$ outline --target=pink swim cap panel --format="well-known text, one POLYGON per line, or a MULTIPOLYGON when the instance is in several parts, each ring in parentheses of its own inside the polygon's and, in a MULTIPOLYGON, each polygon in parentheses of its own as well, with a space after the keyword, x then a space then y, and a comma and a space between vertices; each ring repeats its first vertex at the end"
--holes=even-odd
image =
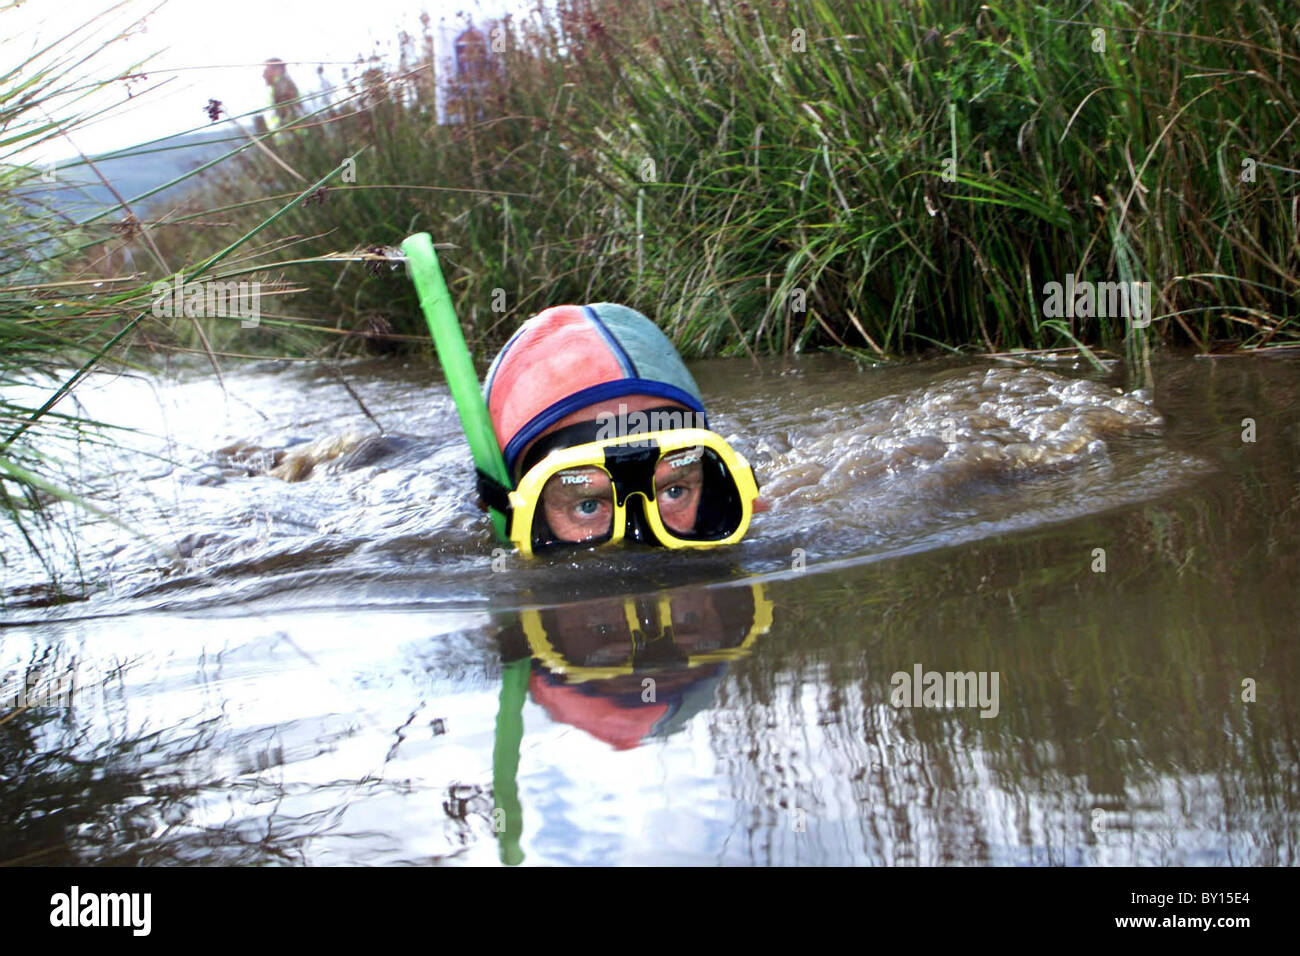
POLYGON ((507 346, 509 359, 496 363, 489 383, 488 409, 499 444, 504 453, 509 440, 540 413, 578 391, 598 384, 623 378, 624 371, 618 359, 595 330, 580 306, 557 306, 540 313, 528 322, 507 346))
POLYGON ((490 367, 483 391, 496 437, 511 474, 527 446, 563 417, 597 403, 631 395, 648 395, 676 403, 703 416, 704 409, 699 389, 667 337, 649 318, 627 307, 609 302, 580 306, 568 305, 549 308, 528 320, 502 349, 490 367))
POLYGON ((668 710, 668 703, 645 704, 638 700, 635 707, 601 696, 585 693, 580 687, 568 686, 552 681, 537 672, 529 677, 529 685, 534 701, 544 708, 552 720, 576 727, 619 750, 626 750, 635 747, 653 731, 656 723, 668 710))

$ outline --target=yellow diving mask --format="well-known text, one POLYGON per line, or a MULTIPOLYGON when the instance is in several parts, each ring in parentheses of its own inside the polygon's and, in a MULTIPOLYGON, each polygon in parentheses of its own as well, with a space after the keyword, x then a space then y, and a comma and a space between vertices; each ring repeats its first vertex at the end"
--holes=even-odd
POLYGON ((720 435, 702 428, 672 428, 556 447, 566 441, 565 430, 556 433, 552 443, 530 453, 516 489, 507 491, 479 473, 479 493, 488 504, 509 514, 508 536, 523 555, 568 545, 589 546, 632 540, 675 548, 708 548, 733 544, 746 535, 758 491, 751 467, 720 435))

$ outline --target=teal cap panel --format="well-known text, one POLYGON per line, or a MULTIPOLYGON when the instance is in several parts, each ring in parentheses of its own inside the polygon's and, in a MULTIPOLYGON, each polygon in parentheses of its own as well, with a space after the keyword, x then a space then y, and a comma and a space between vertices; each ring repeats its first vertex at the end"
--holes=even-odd
POLYGON ((697 384, 667 336, 648 318, 641 313, 623 305, 612 303, 596 303, 589 306, 619 343, 635 365, 635 377, 672 385, 695 397, 703 405, 703 399, 697 384))

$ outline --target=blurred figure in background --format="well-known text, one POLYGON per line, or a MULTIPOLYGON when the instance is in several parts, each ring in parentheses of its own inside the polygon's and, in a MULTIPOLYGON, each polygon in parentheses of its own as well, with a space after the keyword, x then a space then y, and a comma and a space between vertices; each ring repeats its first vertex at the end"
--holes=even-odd
POLYGON ((270 101, 266 109, 259 115, 254 118, 254 129, 260 135, 268 132, 273 132, 291 123, 301 115, 301 108, 298 100, 300 96, 297 86, 288 75, 284 62, 277 57, 266 60, 262 76, 270 91, 270 101))

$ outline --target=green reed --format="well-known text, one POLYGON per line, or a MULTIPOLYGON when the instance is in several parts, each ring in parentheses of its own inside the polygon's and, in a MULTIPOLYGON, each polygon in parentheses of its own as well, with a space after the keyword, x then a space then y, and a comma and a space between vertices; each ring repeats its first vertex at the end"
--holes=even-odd
MULTIPOLYGON (((97 165, 89 157, 51 169, 32 165, 33 151, 44 146, 73 151, 77 126, 104 109, 96 98, 139 72, 141 63, 109 78, 95 77, 96 57, 123 34, 110 35, 94 47, 94 34, 123 12, 118 6, 40 51, 18 56, 0 79, 0 514, 6 520, 0 533, 0 568, 20 549, 36 555, 55 580, 60 564, 52 559, 56 552, 75 559, 78 514, 92 513, 100 519, 117 520, 81 493, 80 454, 89 444, 115 446, 114 430, 88 416, 75 401, 75 388, 92 370, 130 362, 127 347, 194 336, 219 376, 220 369, 210 341, 210 330, 238 325, 238 319, 158 318, 154 311, 154 282, 173 278, 222 280, 266 270, 266 257, 255 252, 233 257, 338 171, 334 169, 268 215, 264 211, 187 259, 169 256, 155 238, 161 224, 146 217, 148 195, 119 198, 114 206, 83 218, 71 213, 60 191, 72 190, 67 173, 79 165, 98 175, 97 165), (78 505, 72 511, 49 508, 57 500, 78 505), (91 52, 70 53, 89 41, 91 52)), ((0 23, 13 6, 0 7, 0 23)), ((232 152, 250 147, 243 138, 232 152)), ((142 145, 139 154, 150 152, 153 144, 142 145)), ((59 600, 54 590, 45 599, 59 600)))
MULTIPOLYGON (((994 351, 1090 344, 1141 352, 1151 340, 1210 348, 1222 339, 1248 348, 1294 343, 1298 335, 1295 129, 1300 73, 1300 27, 1256 3, 1092 2, 1072 21, 1055 6, 1030 2, 793 0, 774 3, 573 0, 544 21, 509 25, 500 75, 472 104, 470 122, 440 127, 433 111, 431 70, 412 45, 399 68, 358 77, 354 101, 282 146, 290 166, 321 170, 364 144, 371 148, 356 181, 285 223, 308 255, 393 243, 418 228, 450 245, 443 255, 458 309, 485 350, 545 304, 617 298, 654 315, 688 354, 741 354, 833 346, 876 358, 940 346, 994 351), (1121 316, 1045 315, 1044 285, 1069 275, 1093 282, 1150 282, 1154 321, 1145 329, 1121 316)), ((401 275, 322 264, 296 276, 312 288, 297 301, 305 315, 330 315, 339 333, 419 332, 418 311, 401 275)), ((242 200, 286 189, 292 178, 260 155, 225 189, 242 200)))

